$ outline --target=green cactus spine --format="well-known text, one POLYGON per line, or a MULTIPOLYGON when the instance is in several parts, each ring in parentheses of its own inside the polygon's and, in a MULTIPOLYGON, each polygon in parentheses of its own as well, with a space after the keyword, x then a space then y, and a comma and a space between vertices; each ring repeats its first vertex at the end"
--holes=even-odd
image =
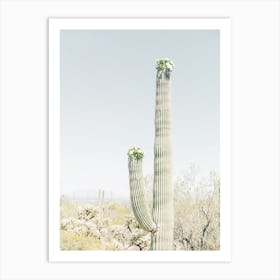
POLYGON ((137 220, 142 227, 152 233, 151 246, 151 250, 173 250, 173 229, 174 225, 173 194, 171 167, 171 135, 170 90, 170 74, 174 67, 173 62, 167 59, 162 59, 157 62, 156 100, 155 113, 155 131, 154 154, 154 175, 153 198, 153 208, 151 217, 146 201, 144 184, 142 172, 142 160, 144 153, 138 148, 131 148, 128 153, 129 157, 129 164, 130 186, 132 209, 137 220))

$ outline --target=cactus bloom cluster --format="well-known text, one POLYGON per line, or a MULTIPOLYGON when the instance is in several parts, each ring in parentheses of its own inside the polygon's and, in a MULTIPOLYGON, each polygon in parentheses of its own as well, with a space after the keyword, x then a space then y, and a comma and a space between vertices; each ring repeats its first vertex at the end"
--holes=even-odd
POLYGON ((128 151, 128 155, 130 158, 141 159, 144 157, 144 152, 138 147, 131 147, 128 151))
POLYGON ((157 71, 165 71, 172 72, 175 66, 174 62, 171 60, 167 58, 163 58, 165 59, 159 59, 156 63, 156 67, 157 71))
POLYGON ((173 70, 175 66, 174 62, 171 60, 167 58, 163 58, 165 59, 159 59, 156 63, 157 74, 157 78, 162 79, 162 78, 166 79, 170 79, 170 74, 173 70))

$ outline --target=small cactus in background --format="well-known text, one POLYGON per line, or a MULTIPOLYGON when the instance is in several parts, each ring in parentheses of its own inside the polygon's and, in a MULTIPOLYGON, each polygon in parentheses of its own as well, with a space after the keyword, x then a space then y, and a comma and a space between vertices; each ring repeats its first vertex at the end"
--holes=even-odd
POLYGON ((170 75, 174 68, 174 63, 170 60, 166 58, 157 61, 156 94, 155 121, 154 163, 153 207, 151 216, 148 206, 145 193, 144 182, 142 171, 142 160, 145 154, 138 148, 130 148, 128 152, 129 164, 130 195, 133 212, 138 222, 143 229, 150 231, 152 235, 151 250, 173 250, 173 230, 174 224, 173 195, 173 191, 171 179, 171 124, 170 101, 170 75))
POLYGON ((101 189, 99 189, 98 194, 97 202, 99 207, 102 207, 104 202, 105 191, 101 189))

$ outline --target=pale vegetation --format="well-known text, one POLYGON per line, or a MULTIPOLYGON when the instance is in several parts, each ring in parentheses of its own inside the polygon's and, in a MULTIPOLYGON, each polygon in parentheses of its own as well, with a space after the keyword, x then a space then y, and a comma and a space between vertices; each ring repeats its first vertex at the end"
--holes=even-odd
MULTIPOLYGON (((129 201, 125 202, 111 200, 107 202, 102 196, 94 203, 71 201, 61 198, 61 214, 60 237, 62 250, 150 250, 150 244, 151 234, 140 228, 135 219, 131 209, 129 201)), ((173 250, 219 250, 220 246, 220 183, 218 175, 214 172, 210 172, 209 175, 203 178, 198 176, 198 169, 192 164, 185 173, 174 182, 174 235, 173 250)), ((151 206, 151 198, 153 178, 151 176, 145 178, 148 199, 151 206)))

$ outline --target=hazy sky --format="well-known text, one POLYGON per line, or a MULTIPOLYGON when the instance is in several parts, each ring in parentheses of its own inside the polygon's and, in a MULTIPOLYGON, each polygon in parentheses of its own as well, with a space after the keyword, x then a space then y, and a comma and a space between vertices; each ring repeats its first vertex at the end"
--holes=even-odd
POLYGON ((144 151, 144 175, 153 174, 154 117, 156 74, 156 59, 167 57, 174 61, 175 69, 172 75, 172 122, 173 170, 174 178, 191 163, 197 164, 205 175, 211 170, 219 171, 219 31, 211 30, 180 30, 176 31, 142 30, 137 31, 123 30, 94 30, 63 30, 61 34, 61 190, 63 194, 87 194, 96 195, 99 188, 112 191, 114 196, 129 196, 129 186, 127 160, 127 151, 130 146, 140 146, 144 151))

